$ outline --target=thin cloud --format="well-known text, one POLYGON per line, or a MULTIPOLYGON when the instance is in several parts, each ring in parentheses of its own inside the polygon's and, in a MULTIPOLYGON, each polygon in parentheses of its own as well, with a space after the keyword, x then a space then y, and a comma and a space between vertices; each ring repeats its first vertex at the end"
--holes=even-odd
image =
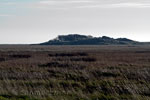
POLYGON ((150 4, 137 3, 122 3, 118 4, 112 4, 109 6, 114 7, 143 7, 141 8, 146 7, 150 7, 150 4))
POLYGON ((47 0, 42 0, 44 1, 39 1, 39 4, 51 5, 56 4, 67 4, 80 3, 91 3, 95 1, 85 0, 74 0, 66 1, 68 0, 63 1, 59 1, 47 0))
POLYGON ((146 8, 150 7, 150 4, 136 3, 119 3, 115 4, 106 4, 92 5, 80 6, 76 8, 146 8))
POLYGON ((77 7, 80 5, 86 5, 90 4, 95 3, 95 1, 89 0, 54 0, 56 1, 52 0, 40 0, 40 1, 33 3, 32 3, 29 5, 27 6, 31 8, 48 9, 53 9, 64 10, 77 7))
POLYGON ((101 0, 41 0, 37 2, 30 6, 33 7, 37 8, 50 9, 75 9, 80 8, 78 9, 87 8, 149 8, 150 6, 150 2, 145 3, 143 2, 125 2, 127 1, 119 2, 113 2, 113 3, 109 1, 108 2, 101 0))

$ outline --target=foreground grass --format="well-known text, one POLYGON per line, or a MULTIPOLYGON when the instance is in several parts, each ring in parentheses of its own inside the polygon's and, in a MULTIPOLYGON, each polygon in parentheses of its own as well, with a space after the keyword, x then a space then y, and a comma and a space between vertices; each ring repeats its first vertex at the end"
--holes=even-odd
MULTIPOLYGON (((58 51, 48 51, 49 49, 38 51, 32 51, 32 47, 29 51, 16 50, 12 49, 12 47, 10 51, 0 51, 0 100, 150 100, 150 53, 149 49, 140 48, 135 50, 135 47, 126 47, 126 50, 122 47, 118 47, 114 49, 110 49, 106 47, 101 49, 95 47, 94 49, 90 49, 90 46, 84 50, 79 47, 78 46, 75 50, 71 50, 68 52, 62 50, 58 51)), ((66 48, 66 50, 70 47, 66 48)), ((38 48, 41 49, 41 47, 38 48)))

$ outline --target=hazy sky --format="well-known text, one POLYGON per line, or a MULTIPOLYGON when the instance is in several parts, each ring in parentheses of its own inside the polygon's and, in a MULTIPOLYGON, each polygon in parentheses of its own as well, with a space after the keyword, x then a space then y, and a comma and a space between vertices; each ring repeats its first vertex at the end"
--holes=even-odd
POLYGON ((136 40, 141 41, 150 41, 150 0, 0 0, 0 44, 7 43, 37 43, 41 42, 46 41, 55 37, 58 35, 67 34, 81 34, 97 36, 102 36, 104 35, 116 38, 119 37, 125 37, 136 40))

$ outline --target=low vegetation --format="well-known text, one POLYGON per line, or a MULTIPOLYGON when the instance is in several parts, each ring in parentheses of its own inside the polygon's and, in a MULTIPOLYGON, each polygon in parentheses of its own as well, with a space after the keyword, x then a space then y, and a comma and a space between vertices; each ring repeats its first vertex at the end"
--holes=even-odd
POLYGON ((32 47, 27 46, 13 47, 7 46, 7 47, 0 47, 0 100, 150 100, 150 50, 148 46, 144 47, 132 46, 79 46, 51 47, 31 46, 32 47), (76 49, 71 49, 74 47, 76 49), (6 48, 5 52, 4 48, 6 48))

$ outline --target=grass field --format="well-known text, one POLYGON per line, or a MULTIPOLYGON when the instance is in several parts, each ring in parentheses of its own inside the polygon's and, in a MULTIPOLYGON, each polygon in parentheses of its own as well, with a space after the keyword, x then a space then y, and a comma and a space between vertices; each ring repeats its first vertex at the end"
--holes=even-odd
POLYGON ((150 100, 150 46, 87 46, 49 46, 9 45, 1 45, 0 48, 0 100, 150 100))

